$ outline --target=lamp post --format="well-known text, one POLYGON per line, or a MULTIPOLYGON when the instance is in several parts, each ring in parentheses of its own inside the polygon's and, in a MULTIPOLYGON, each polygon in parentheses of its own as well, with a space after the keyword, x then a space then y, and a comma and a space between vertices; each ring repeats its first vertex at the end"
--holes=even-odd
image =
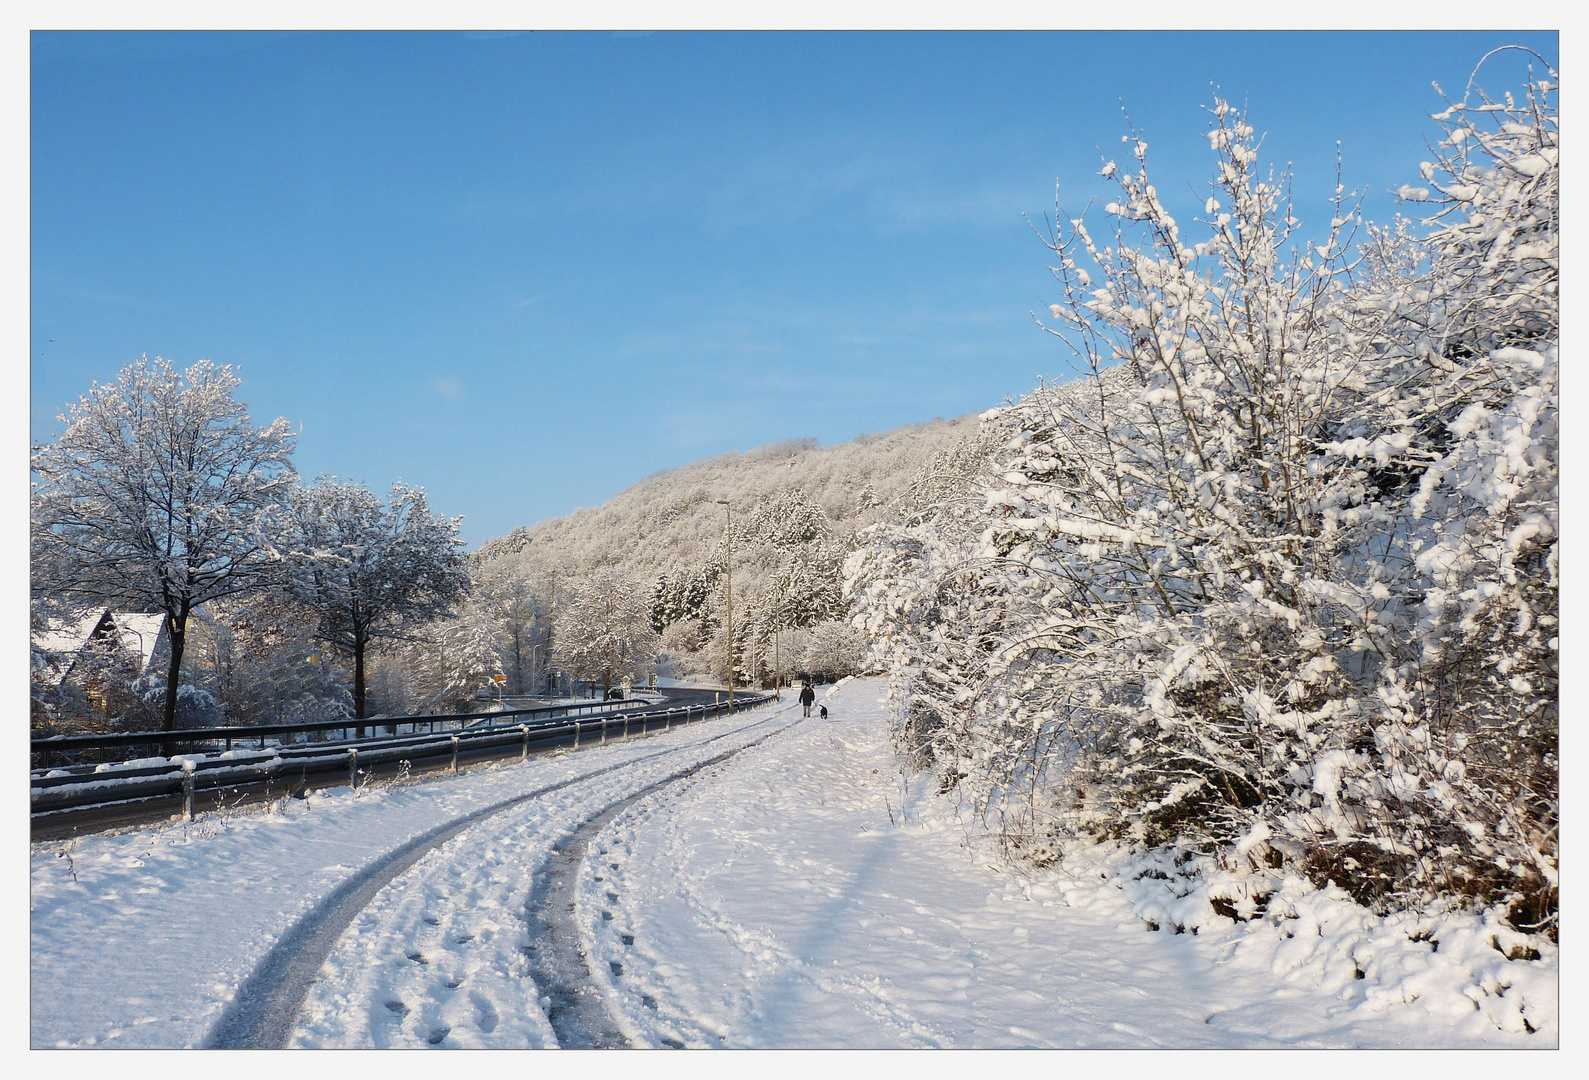
POLYGON ((726 594, 728 657, 728 704, 730 715, 732 715, 734 678, 733 653, 732 602, 732 528, 731 507, 728 500, 713 500, 718 504, 724 506, 727 513, 726 544, 727 551, 726 562, 726 594))
POLYGON ((783 605, 781 596, 775 592, 773 600, 774 658, 774 675, 775 699, 781 702, 781 666, 779 650, 779 638, 783 605))

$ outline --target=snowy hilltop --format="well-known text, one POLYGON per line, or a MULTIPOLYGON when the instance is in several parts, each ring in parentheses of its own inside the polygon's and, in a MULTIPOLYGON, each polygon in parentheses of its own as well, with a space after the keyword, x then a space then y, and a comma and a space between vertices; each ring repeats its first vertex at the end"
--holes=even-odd
POLYGON ((527 642, 557 639, 559 616, 582 581, 613 574, 647 597, 653 630, 659 634, 665 672, 727 676, 726 569, 729 552, 728 512, 732 513, 735 668, 741 680, 768 679, 775 662, 786 673, 851 673, 863 664, 866 640, 847 623, 842 588, 842 562, 854 548, 857 533, 874 523, 903 521, 935 503, 980 467, 992 448, 976 416, 913 425, 826 448, 804 439, 726 455, 657 473, 603 504, 485 542, 475 556, 477 586, 484 595, 533 595, 545 611, 544 620, 522 635, 527 642))

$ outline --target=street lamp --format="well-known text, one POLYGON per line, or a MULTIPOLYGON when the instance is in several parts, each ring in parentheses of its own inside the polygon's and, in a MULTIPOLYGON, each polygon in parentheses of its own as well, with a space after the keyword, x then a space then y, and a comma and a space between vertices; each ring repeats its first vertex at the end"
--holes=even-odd
POLYGON ((728 653, 728 706, 732 716, 734 678, 732 611, 732 529, 731 506, 727 500, 719 499, 714 503, 724 506, 727 513, 726 543, 727 547, 726 568, 726 597, 728 653))

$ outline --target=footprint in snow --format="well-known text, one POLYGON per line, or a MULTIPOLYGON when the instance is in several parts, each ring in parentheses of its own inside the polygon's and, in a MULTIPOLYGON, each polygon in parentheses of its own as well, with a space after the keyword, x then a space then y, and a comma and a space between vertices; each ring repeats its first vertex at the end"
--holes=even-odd
POLYGON ((487 999, 478 993, 471 993, 470 997, 475 1010, 476 1023, 481 1032, 488 1033, 493 1032, 499 1021, 498 1013, 487 999))

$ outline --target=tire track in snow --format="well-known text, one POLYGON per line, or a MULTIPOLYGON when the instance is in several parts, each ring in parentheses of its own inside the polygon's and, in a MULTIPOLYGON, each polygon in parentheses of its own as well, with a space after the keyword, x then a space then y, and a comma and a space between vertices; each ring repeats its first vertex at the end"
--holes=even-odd
POLYGON ((293 924, 281 937, 240 986, 203 1043, 206 1049, 274 1049, 287 1047, 306 995, 340 936, 380 890, 414 866, 421 858, 479 822, 536 798, 624 769, 748 731, 773 721, 769 718, 685 747, 672 748, 556 782, 479 809, 428 830, 376 859, 330 892, 322 901, 293 924))
POLYGON ((790 723, 751 742, 719 754, 674 773, 612 803, 581 823, 569 836, 553 845, 543 878, 536 883, 527 906, 532 932, 539 930, 529 948, 532 977, 541 993, 546 1015, 561 1048, 598 1049, 628 1048, 631 1044, 608 1009, 600 986, 594 981, 575 916, 578 872, 591 841, 618 815, 643 798, 731 758, 795 726, 802 718, 795 718, 790 723))

